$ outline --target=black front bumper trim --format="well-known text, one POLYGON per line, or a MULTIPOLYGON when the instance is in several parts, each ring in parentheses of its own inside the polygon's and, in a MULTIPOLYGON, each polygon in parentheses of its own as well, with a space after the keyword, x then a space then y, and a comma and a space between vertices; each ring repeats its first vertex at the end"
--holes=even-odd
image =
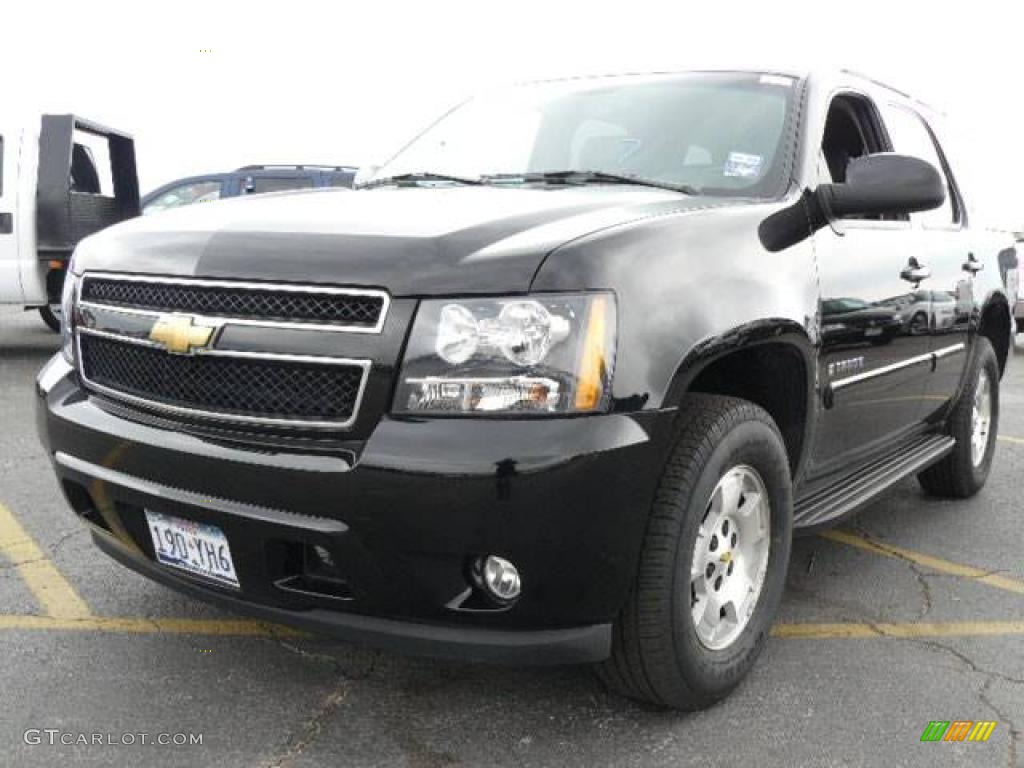
POLYGON ((208 589, 195 581, 179 576, 127 547, 105 532, 92 528, 93 541, 103 551, 124 565, 165 586, 243 615, 335 637, 341 640, 404 654, 463 661, 525 665, 546 665, 596 662, 609 658, 611 643, 611 624, 599 624, 576 628, 547 630, 500 630, 472 627, 441 626, 318 609, 293 611, 237 599, 220 591, 208 589))

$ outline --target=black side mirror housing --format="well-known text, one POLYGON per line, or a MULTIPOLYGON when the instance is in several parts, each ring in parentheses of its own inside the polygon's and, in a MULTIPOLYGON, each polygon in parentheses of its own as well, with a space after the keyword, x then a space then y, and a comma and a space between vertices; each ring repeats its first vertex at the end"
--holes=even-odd
POLYGON ((864 156, 852 159, 848 165, 846 183, 821 185, 817 191, 824 212, 829 219, 855 215, 903 214, 931 210, 940 206, 945 200, 945 190, 940 172, 929 163, 916 157, 885 153, 864 156))
POLYGON ((820 185, 815 191, 806 190, 798 201, 766 218, 759 226, 759 236, 766 250, 775 252, 799 243, 833 220, 856 215, 895 215, 931 210, 943 204, 946 194, 941 174, 931 164, 919 158, 891 153, 881 153, 854 158, 849 164, 845 183, 820 185))

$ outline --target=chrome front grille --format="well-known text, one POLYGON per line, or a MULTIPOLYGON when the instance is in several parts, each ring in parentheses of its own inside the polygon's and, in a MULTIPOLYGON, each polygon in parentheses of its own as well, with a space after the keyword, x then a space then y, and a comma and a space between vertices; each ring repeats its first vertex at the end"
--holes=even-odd
POLYGON ((93 391, 147 410, 181 418, 309 429, 348 429, 355 422, 371 368, 371 361, 337 356, 338 340, 330 332, 370 333, 382 329, 389 302, 387 294, 376 291, 115 275, 96 273, 83 276, 75 315, 79 367, 84 384, 93 391), (323 347, 325 355, 295 355, 222 344, 224 333, 233 325, 264 326, 268 329, 302 330, 323 338, 323 344, 305 342, 304 349, 323 347), (360 301, 363 309, 351 309, 360 301), (180 326, 182 337, 173 333, 180 326))
POLYGON ((210 280, 166 278, 103 274, 90 276, 84 281, 81 291, 81 301, 88 305, 92 304, 163 313, 180 312, 218 318, 228 318, 239 324, 270 324, 352 332, 376 333, 381 330, 388 309, 389 297, 384 291, 210 280))

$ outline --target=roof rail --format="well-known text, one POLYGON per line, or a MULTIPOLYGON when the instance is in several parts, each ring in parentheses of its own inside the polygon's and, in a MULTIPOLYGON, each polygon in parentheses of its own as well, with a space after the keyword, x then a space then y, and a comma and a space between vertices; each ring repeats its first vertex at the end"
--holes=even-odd
POLYGON ((235 172, 274 170, 303 170, 326 171, 357 171, 359 166, 343 165, 311 164, 255 164, 253 165, 247 165, 236 169, 235 172))
POLYGON ((945 115, 943 111, 920 99, 904 91, 863 73, 849 69, 842 69, 841 73, 865 80, 875 85, 893 92, 915 103, 928 110, 940 115, 945 115))

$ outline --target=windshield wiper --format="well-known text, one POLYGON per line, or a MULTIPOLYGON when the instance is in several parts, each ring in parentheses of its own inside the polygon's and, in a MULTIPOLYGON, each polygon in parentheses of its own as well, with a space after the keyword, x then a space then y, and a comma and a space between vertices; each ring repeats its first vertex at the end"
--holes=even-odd
POLYGON ((429 172, 417 172, 415 173, 405 173, 373 180, 360 185, 359 189, 368 189, 382 186, 407 184, 414 185, 420 182, 431 181, 451 182, 466 185, 481 185, 486 182, 480 178, 473 178, 441 173, 429 172))
POLYGON ((506 181, 521 180, 525 182, 536 182, 574 184, 600 183, 625 184, 663 189, 689 195, 698 195, 700 190, 688 185, 679 185, 632 175, 617 174, 603 171, 589 170, 565 170, 563 171, 533 172, 514 174, 495 174, 482 177, 485 181, 506 181))

